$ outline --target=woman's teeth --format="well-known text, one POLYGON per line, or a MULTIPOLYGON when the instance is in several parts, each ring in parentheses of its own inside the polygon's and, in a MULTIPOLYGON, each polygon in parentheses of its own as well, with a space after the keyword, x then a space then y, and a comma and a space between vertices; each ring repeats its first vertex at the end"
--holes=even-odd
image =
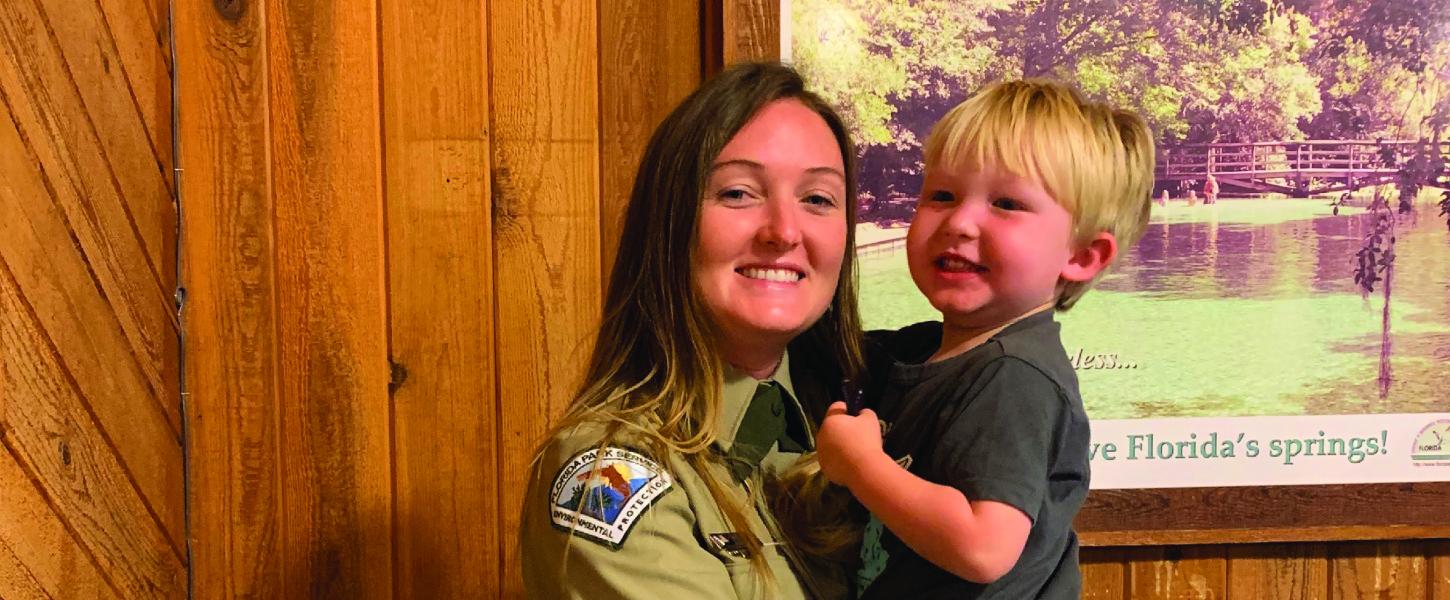
POLYGON ((786 269, 750 268, 739 270, 745 276, 753 279, 757 279, 775 282, 795 282, 801 279, 802 275, 794 270, 786 269))

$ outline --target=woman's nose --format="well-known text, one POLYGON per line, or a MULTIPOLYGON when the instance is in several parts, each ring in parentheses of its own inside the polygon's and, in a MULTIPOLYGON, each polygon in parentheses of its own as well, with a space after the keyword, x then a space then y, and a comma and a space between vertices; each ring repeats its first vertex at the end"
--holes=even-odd
POLYGON ((773 197, 766 202, 765 219, 759 230, 758 240, 770 246, 790 248, 800 243, 801 236, 793 199, 773 197))

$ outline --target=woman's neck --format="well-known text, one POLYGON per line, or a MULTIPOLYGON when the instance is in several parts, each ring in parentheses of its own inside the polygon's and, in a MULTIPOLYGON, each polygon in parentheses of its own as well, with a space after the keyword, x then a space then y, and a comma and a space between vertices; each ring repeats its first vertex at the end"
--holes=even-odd
POLYGON ((779 347, 759 348, 755 347, 743 348, 727 348, 724 354, 724 361, 734 368, 758 380, 767 378, 774 373, 781 361, 785 350, 784 346, 779 347))

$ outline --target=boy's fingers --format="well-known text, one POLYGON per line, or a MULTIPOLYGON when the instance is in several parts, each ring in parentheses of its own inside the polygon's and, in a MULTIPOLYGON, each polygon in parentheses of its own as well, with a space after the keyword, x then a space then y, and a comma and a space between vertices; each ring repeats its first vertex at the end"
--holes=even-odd
POLYGON ((866 417, 876 421, 877 415, 872 409, 868 408, 864 408, 856 415, 859 417, 866 417))
POLYGON ((826 413, 826 417, 843 414, 846 414, 847 410, 845 402, 837 401, 829 405, 826 413))

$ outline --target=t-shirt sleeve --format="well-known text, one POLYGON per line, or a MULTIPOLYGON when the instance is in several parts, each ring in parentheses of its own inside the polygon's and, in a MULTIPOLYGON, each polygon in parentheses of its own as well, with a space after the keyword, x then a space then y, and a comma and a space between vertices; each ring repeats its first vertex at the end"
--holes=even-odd
POLYGON ((942 483, 957 488, 971 501, 992 500, 1016 507, 1034 521, 1047 493, 1051 468, 1057 454, 1068 413, 1067 404, 1058 385, 1036 367, 1018 358, 1005 355, 988 364, 976 381, 967 383, 965 395, 956 405, 956 412, 950 415, 932 459, 936 471, 947 479, 942 483))

